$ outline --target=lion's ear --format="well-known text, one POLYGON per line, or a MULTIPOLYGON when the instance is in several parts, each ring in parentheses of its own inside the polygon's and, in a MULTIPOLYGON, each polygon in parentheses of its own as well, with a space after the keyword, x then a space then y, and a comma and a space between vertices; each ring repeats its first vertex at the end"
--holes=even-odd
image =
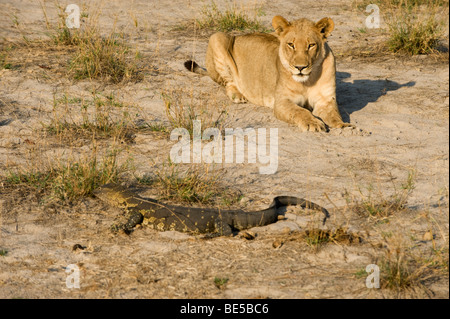
POLYGON ((279 36, 289 25, 290 27, 290 24, 286 19, 281 16, 275 16, 272 20, 272 25, 275 30, 275 31, 279 36))
POLYGON ((323 36, 325 38, 326 38, 330 35, 334 28, 334 23, 332 19, 330 18, 323 18, 315 24, 319 31, 323 36))

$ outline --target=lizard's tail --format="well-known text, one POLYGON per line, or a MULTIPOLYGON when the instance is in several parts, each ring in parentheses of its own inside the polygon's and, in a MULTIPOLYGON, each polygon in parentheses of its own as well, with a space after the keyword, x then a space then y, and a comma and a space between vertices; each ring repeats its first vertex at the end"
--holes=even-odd
POLYGON ((302 208, 315 210, 320 211, 325 215, 324 219, 323 220, 323 225, 324 225, 326 221, 330 216, 329 212, 324 208, 319 205, 304 199, 290 196, 279 196, 274 198, 273 206, 274 204, 277 208, 285 206, 297 205, 302 207, 302 208))
POLYGON ((206 69, 198 65, 195 61, 189 60, 184 63, 185 68, 190 71, 201 75, 208 75, 208 73, 206 69))

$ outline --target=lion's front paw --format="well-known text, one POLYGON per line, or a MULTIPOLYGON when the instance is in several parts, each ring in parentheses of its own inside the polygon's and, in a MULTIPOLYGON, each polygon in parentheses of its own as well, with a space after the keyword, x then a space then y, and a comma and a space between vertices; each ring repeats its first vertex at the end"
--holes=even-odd
POLYGON ((227 96, 235 103, 246 103, 247 101, 247 100, 243 94, 233 85, 228 84, 226 90, 227 96))
POLYGON ((314 132, 327 131, 328 129, 324 122, 319 119, 312 116, 310 118, 304 119, 306 118, 301 118, 296 121, 297 125, 304 131, 310 131, 314 132))
POLYGON ((231 97, 231 100, 235 103, 237 104, 242 103, 246 103, 247 101, 247 100, 241 93, 237 92, 238 93, 233 93, 231 97))
POLYGON ((350 123, 345 123, 341 121, 337 122, 335 122, 328 124, 330 128, 356 128, 356 126, 350 123))

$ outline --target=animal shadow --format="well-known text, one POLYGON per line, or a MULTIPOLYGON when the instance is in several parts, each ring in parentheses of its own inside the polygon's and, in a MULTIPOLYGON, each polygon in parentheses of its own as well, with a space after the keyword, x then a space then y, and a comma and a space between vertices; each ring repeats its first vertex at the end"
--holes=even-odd
POLYGON ((344 82, 343 80, 351 77, 351 74, 346 72, 337 72, 336 77, 336 82, 337 100, 344 122, 350 122, 349 114, 362 109, 369 103, 377 101, 381 96, 385 95, 389 91, 395 91, 401 88, 414 86, 417 82, 412 81, 402 84, 387 79, 383 80, 373 80, 369 79, 359 80, 355 80, 352 82, 344 82))

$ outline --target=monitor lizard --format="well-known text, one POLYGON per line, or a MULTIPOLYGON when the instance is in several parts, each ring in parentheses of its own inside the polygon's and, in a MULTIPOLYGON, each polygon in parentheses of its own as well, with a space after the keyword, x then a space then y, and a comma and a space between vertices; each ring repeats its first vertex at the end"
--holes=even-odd
POLYGON ((234 232, 258 226, 262 226, 277 222, 281 214, 277 212, 278 208, 293 205, 298 205, 304 208, 320 211, 325 215, 323 224, 330 215, 326 209, 316 204, 304 199, 290 196, 278 196, 274 198, 269 208, 258 211, 248 212, 238 209, 234 210, 224 210, 217 208, 207 208, 185 207, 165 204, 153 199, 146 199, 118 184, 110 183, 100 187, 94 191, 94 195, 103 201, 113 206, 123 208, 131 213, 129 220, 121 228, 128 233, 138 224, 142 223, 145 219, 147 224, 160 231, 174 230, 194 234, 209 234, 215 236, 229 236, 234 232))

